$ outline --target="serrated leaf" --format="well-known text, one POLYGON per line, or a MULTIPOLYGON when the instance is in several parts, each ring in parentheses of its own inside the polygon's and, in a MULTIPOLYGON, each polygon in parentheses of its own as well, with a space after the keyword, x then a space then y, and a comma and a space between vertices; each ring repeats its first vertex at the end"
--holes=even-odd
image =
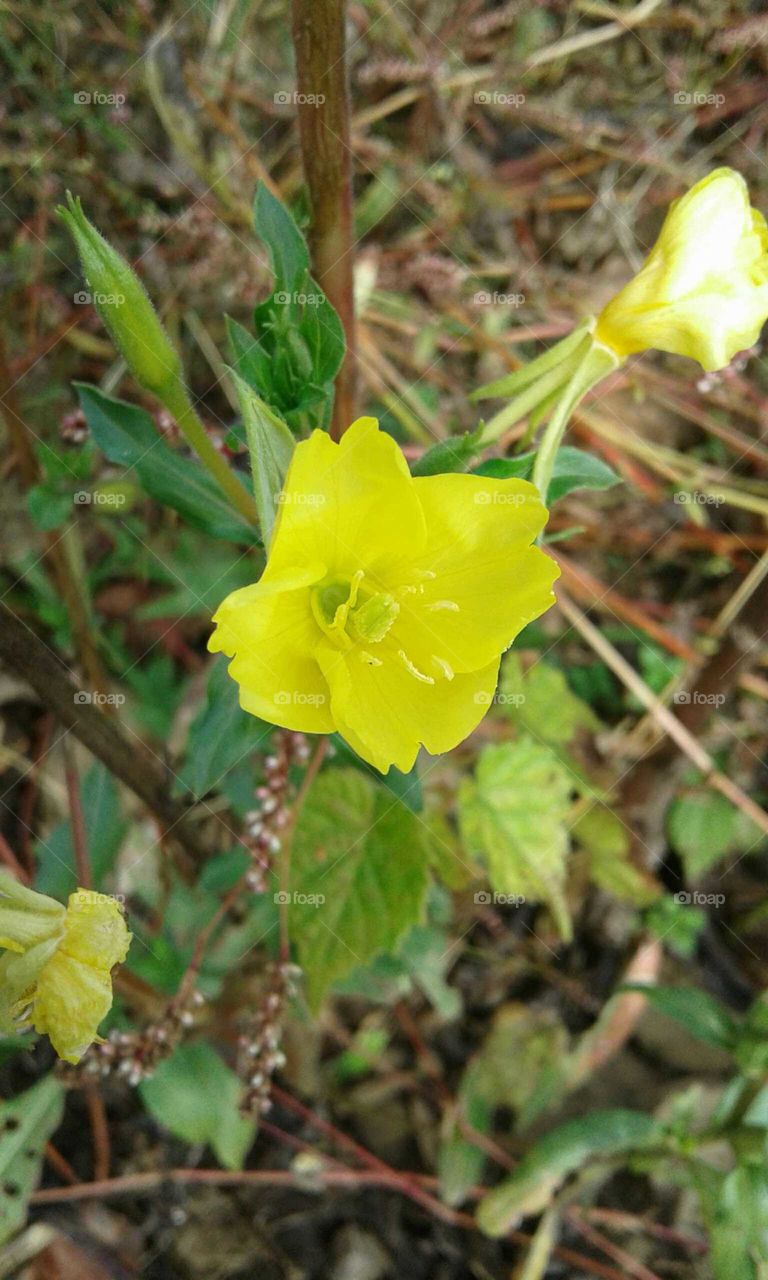
POLYGON ((504 1235, 524 1217, 544 1211, 566 1176, 594 1158, 611 1156, 646 1148, 658 1137, 658 1128, 653 1119, 641 1113, 628 1110, 617 1109, 610 1111, 600 1111, 558 1127, 536 1143, 523 1159, 514 1174, 485 1196, 478 1207, 477 1219, 480 1229, 491 1237, 504 1235))
POLYGON ((580 727, 594 732, 600 728, 600 722, 587 704, 572 691, 562 670, 539 659, 525 672, 518 654, 511 651, 504 660, 497 702, 514 723, 518 723, 530 729, 537 738, 553 745, 569 744, 580 727))
MULTIPOLYGON (((621 478, 600 458, 572 446, 563 446, 558 450, 548 493, 548 503, 552 504, 575 490, 584 489, 599 491, 608 489, 621 482, 621 478)), ((533 451, 513 457, 489 459, 476 469, 474 473, 499 478, 517 477, 531 480, 536 453, 533 451)))
POLYGON ((19 1096, 0 1104, 0 1245, 4 1244, 23 1224, 26 1219, 28 1202, 39 1182, 45 1145, 60 1123, 63 1111, 65 1090, 52 1074, 46 1076, 19 1096))
POLYGON ((425 838, 419 819, 385 789, 353 769, 331 768, 319 775, 302 809, 293 837, 291 883, 290 932, 306 975, 307 995, 315 1010, 329 986, 380 952, 394 949, 405 930, 422 919, 428 882, 425 838))
POLYGON ((238 685, 227 675, 228 659, 219 656, 212 664, 208 678, 205 703, 192 723, 186 745, 185 760, 180 772, 180 782, 198 799, 220 785, 227 774, 243 757, 258 750, 263 750, 273 729, 259 719, 242 710, 239 704, 238 685))
POLYGON ((269 545, 286 475, 296 442, 290 429, 237 373, 233 372, 232 376, 235 383, 248 442, 255 499, 260 519, 262 537, 265 547, 269 545))
POLYGON ((150 416, 139 407, 105 395, 97 388, 86 384, 76 383, 81 406, 95 442, 110 462, 133 468, 144 492, 156 501, 178 512, 189 524, 215 538, 247 544, 258 543, 258 531, 234 510, 228 498, 201 464, 172 450, 157 432, 150 416))
POLYGON ((180 1045, 170 1058, 160 1065, 154 1075, 139 1086, 143 1102, 157 1122, 176 1136, 189 1143, 208 1143, 225 1169, 240 1170, 254 1138, 256 1129, 255 1122, 240 1115, 239 1105, 243 1087, 239 1079, 226 1065, 212 1046, 204 1041, 180 1045))
POLYGON ((654 1008, 685 1027, 688 1032, 699 1039, 726 1049, 733 1049, 738 1035, 738 1026, 724 1008, 715 999, 699 988, 684 988, 638 984, 627 984, 621 989, 641 992, 654 1008))
POLYGON ((484 857, 491 886, 498 894, 519 895, 528 900, 548 903, 563 939, 571 938, 571 925, 564 895, 569 838, 566 821, 573 782, 567 769, 550 748, 525 738, 484 748, 478 760, 474 780, 463 779, 459 792, 458 805, 461 833, 470 852, 484 857))
MULTIPOLYGON (((83 811, 88 855, 95 887, 101 890, 120 850, 128 825, 121 811, 119 792, 114 778, 102 764, 96 764, 89 769, 82 782, 81 801, 83 811)), ((65 818, 46 838, 35 842, 35 858, 37 869, 35 880, 35 889, 62 901, 78 888, 71 822, 65 818)))
POLYGON ((722 858, 731 853, 755 849, 765 840, 758 827, 723 796, 707 788, 682 795, 670 805, 667 816, 667 830, 671 845, 683 860, 688 876, 693 879, 700 877, 722 858))

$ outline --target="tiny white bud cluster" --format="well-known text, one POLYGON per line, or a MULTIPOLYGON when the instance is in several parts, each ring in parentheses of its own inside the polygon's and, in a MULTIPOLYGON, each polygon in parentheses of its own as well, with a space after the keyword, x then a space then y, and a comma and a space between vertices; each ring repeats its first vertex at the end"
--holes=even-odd
POLYGON ((274 1073, 285 1066, 286 1056, 280 1047, 283 1022, 288 1001, 294 994, 302 970, 290 963, 279 961, 270 965, 267 971, 265 990, 261 1000, 252 1016, 251 1025, 238 1039, 238 1073, 245 1083, 245 1091, 240 1108, 245 1114, 264 1115, 271 1109, 271 1084, 274 1073))
POLYGON ((264 759, 264 782, 256 789, 255 796, 259 806, 245 815, 245 841, 252 858, 252 865, 246 876, 246 884, 253 893, 262 893, 266 891, 273 858, 280 852, 282 845, 281 834, 290 822, 290 811, 287 803, 290 786, 290 769, 293 764, 304 765, 311 754, 304 734, 284 730, 276 734, 274 751, 264 759))

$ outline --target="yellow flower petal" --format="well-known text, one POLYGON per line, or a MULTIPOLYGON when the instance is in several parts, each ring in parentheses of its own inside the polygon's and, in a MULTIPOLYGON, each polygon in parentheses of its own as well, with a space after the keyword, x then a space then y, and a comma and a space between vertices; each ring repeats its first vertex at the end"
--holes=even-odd
POLYGON ((384 774, 393 765, 404 772, 411 770, 422 743, 432 755, 448 751, 465 739, 483 718, 492 702, 498 675, 499 657, 479 671, 455 676, 453 680, 430 684, 416 678, 393 650, 379 665, 371 664, 359 649, 345 655, 325 643, 318 655, 331 691, 331 710, 339 731, 361 757, 384 774))
POLYGON ((65 920, 65 933, 58 950, 81 964, 110 970, 125 959, 130 943, 131 936, 128 932, 123 911, 114 897, 82 888, 69 896, 65 920))
POLYGON ((264 578, 265 582, 285 570, 323 558, 331 575, 351 575, 361 567, 373 572, 393 556, 418 549, 425 541, 424 522, 405 459, 395 440, 379 430, 374 418, 359 418, 335 444, 325 432, 317 430, 295 449, 285 483, 264 578))
POLYGON ((112 1005, 111 969, 126 958, 131 939, 122 911, 113 898, 87 890, 80 889, 69 898, 66 914, 64 935, 56 950, 39 975, 35 990, 32 1019, 35 1030, 48 1035, 58 1055, 66 1061, 76 1063, 96 1037, 99 1025, 112 1005))
POLYGON ((510 645, 521 629, 553 604, 552 585, 560 573, 553 559, 531 544, 546 523, 547 512, 535 487, 526 481, 453 474, 418 479, 414 481, 429 531, 429 542, 424 555, 413 564, 417 590, 405 596, 396 631, 404 649, 427 674, 435 675, 434 659, 447 664, 456 674, 487 665, 510 645))
POLYGON ((244 710, 267 721, 295 731, 329 732, 333 729, 327 687, 313 652, 323 635, 312 613, 309 588, 326 575, 325 565, 313 564, 304 569, 287 571, 233 593, 223 602, 215 616, 216 628, 207 647, 214 652, 221 651, 233 658, 228 671, 240 686, 240 701, 244 710))
POLYGON ((58 1056, 64 1060, 76 1064, 97 1036, 98 1028, 111 1007, 113 999, 111 977, 108 969, 90 967, 62 953, 57 953, 46 966, 38 981, 33 1010, 33 1027, 39 1034, 47 1034, 58 1056))
POLYGON ((725 367, 738 351, 754 344, 768 315, 768 232, 763 215, 750 207, 748 189, 742 176, 729 168, 714 170, 671 206, 655 245, 637 275, 607 304, 597 321, 595 337, 622 357, 651 348, 692 357, 708 371, 725 367))
POLYGON ((0 868, 0 943, 0 947, 22 952, 29 947, 53 937, 59 936, 63 928, 64 908, 58 901, 24 886, 5 870, 0 868))

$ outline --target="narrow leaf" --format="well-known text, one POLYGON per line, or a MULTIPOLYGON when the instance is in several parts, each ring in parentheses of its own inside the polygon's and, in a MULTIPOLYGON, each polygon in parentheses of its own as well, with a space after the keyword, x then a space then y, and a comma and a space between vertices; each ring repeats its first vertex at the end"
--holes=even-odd
POLYGON ((283 497, 282 489, 296 441, 288 427, 238 374, 233 372, 247 438, 250 455, 255 499, 260 519, 262 537, 265 547, 269 545, 279 503, 283 497))

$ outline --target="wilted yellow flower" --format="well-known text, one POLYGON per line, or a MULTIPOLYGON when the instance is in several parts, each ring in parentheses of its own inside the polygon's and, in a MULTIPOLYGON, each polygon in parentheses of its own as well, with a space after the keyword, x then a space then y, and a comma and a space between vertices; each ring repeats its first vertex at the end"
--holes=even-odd
POLYGON ((338 731, 361 757, 385 773, 392 763, 405 772, 412 766, 421 743, 433 754, 453 748, 479 723, 493 699, 501 655, 522 628, 553 603, 552 584, 558 572, 552 560, 532 544, 548 516, 535 487, 526 481, 457 474, 412 478, 399 446, 370 418, 361 418, 336 444, 321 430, 296 447, 283 490, 266 568, 259 582, 231 593, 218 608, 209 648, 233 658, 228 670, 240 686, 240 703, 246 711, 286 728, 311 732, 338 731))
POLYGON ((671 205, 656 244, 636 276, 607 305, 598 318, 595 338, 622 357, 651 348, 691 357, 709 371, 725 368, 737 352, 754 344, 768 315, 768 229, 763 215, 751 207, 747 186, 741 175, 729 168, 716 169, 671 205))
POLYGON ((119 904, 109 896, 80 888, 69 897, 67 907, 49 897, 22 886, 5 871, 0 871, 0 947, 7 951, 0 959, 0 1030, 7 1034, 33 1026, 37 1032, 48 1035, 59 1057, 75 1064, 97 1036, 98 1027, 112 1005, 111 969, 125 959, 131 939, 119 904))

